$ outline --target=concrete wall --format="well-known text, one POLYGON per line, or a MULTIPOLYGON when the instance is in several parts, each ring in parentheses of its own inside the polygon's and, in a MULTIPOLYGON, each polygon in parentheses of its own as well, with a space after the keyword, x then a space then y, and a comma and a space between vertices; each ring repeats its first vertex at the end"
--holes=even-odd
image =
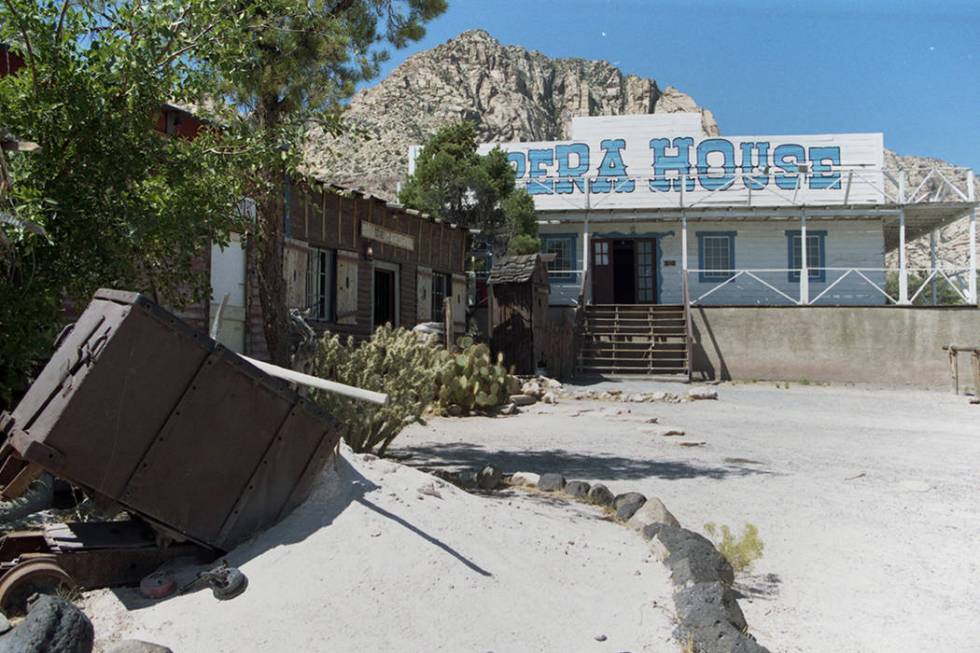
MULTIPOLYGON (((980 345, 980 307, 708 307, 692 308, 694 378, 749 380, 799 380, 870 383, 944 389, 951 387, 947 354, 941 348, 945 344, 980 345)), ((969 359, 960 354, 960 390, 972 385, 969 359)))

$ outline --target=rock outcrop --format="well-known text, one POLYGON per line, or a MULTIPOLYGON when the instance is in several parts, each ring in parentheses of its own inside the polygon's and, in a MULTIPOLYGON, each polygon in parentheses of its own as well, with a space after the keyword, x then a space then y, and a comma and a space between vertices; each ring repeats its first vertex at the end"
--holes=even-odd
POLYGON ((475 122, 481 141, 527 141, 554 140, 566 137, 573 116, 700 111, 706 134, 719 133, 711 112, 698 106, 691 97, 672 87, 661 90, 655 80, 626 74, 608 62, 579 59, 556 59, 516 46, 504 46, 483 30, 472 30, 430 50, 411 56, 376 86, 361 91, 352 98, 347 115, 349 122, 361 130, 361 138, 330 138, 314 130, 308 146, 307 159, 311 173, 335 183, 362 188, 392 199, 399 183, 407 174, 407 152, 410 145, 422 143, 443 126, 463 119, 475 122))

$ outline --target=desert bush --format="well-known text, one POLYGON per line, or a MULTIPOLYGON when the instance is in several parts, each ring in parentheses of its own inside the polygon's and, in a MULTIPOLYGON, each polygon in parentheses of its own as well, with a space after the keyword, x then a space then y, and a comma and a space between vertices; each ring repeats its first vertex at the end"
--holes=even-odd
POLYGON ((757 527, 750 523, 745 524, 740 537, 736 537, 728 526, 722 524, 719 530, 714 523, 708 523, 703 526, 705 531, 710 536, 718 550, 732 566, 736 573, 750 571, 755 561, 763 556, 764 544, 759 536, 757 527))
POLYGON ((393 440, 407 425, 420 421, 425 410, 434 400, 445 363, 446 352, 424 337, 406 330, 385 325, 377 330, 370 339, 358 347, 350 337, 343 341, 337 335, 327 334, 321 339, 315 363, 315 375, 339 382, 388 394, 388 402, 383 406, 350 399, 331 393, 319 392, 314 395, 316 401, 341 422, 344 439, 355 452, 368 452, 377 447, 377 453, 382 456, 393 440))
POLYGON ((440 370, 437 395, 439 406, 444 409, 452 405, 457 405, 466 410, 485 409, 500 405, 506 402, 518 383, 516 378, 509 374, 503 363, 503 357, 498 354, 495 362, 492 358, 489 347, 485 344, 475 344, 471 338, 465 336, 457 342, 460 352, 444 354, 446 362, 440 370))

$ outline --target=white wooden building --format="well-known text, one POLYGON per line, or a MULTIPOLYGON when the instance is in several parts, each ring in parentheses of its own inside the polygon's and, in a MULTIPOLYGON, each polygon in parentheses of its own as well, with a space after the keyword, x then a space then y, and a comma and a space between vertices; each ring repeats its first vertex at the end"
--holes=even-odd
POLYGON ((948 167, 910 170, 885 169, 882 133, 767 136, 710 137, 703 133, 698 113, 574 118, 569 141, 486 144, 482 151, 498 146, 507 151, 518 181, 535 198, 544 252, 556 254, 550 265, 553 305, 597 304, 602 305, 852 305, 908 304, 916 298, 909 291, 908 274, 948 281, 967 304, 977 304, 975 216, 977 202, 973 171, 948 167), (971 215, 971 249, 968 267, 909 270, 901 253, 899 266, 891 274, 898 288, 889 287, 885 253, 966 215, 971 215))

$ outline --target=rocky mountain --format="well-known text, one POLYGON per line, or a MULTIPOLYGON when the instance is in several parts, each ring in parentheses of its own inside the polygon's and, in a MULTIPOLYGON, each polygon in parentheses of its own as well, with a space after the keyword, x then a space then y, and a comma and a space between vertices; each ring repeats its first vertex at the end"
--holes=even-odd
POLYGON ((407 152, 410 145, 423 143, 442 126, 464 119, 475 122, 482 141, 532 141, 555 140, 566 137, 573 116, 674 112, 701 112, 703 126, 707 134, 719 133, 711 112, 698 106, 691 97, 671 87, 661 90, 655 80, 626 74, 608 62, 579 59, 556 59, 516 46, 504 46, 483 30, 466 32, 442 45, 410 57, 376 86, 360 91, 349 104, 348 120, 361 131, 360 137, 333 139, 314 131, 306 154, 311 173, 335 183, 367 189, 382 196, 393 197, 407 170, 407 152))
MULTIPOLYGON (((407 172, 407 152, 410 145, 423 143, 442 126, 464 119, 475 122, 482 141, 541 141, 567 138, 572 116, 686 112, 700 112, 705 133, 717 136, 719 129, 710 110, 698 106, 691 97, 672 87, 661 89, 655 80, 626 74, 606 61, 554 58, 516 46, 504 46, 485 31, 473 29, 435 48, 411 56, 376 86, 362 90, 351 99, 347 117, 360 133, 355 137, 332 138, 313 130, 306 151, 309 173, 340 185, 361 188, 392 200, 407 172)), ((963 219, 940 230, 939 257, 951 265, 962 266, 967 262, 967 222, 963 219)), ((924 171, 934 165, 950 166, 936 159, 900 156, 886 150, 886 165, 924 171)), ((909 243, 910 266, 929 266, 929 239, 921 238, 909 243)), ((908 180, 912 188, 922 180, 912 171, 908 180)))

